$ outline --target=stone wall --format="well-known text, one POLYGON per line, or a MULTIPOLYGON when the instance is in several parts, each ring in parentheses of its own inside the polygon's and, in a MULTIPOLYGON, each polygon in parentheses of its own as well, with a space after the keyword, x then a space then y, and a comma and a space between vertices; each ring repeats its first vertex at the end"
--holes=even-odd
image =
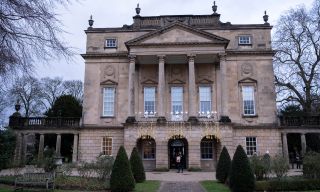
MULTIPOLYGON (((121 145, 124 145, 123 134, 123 129, 121 128, 101 128, 97 129, 93 128, 88 128, 83 130, 82 130, 79 135, 79 162, 84 161, 86 162, 95 161, 97 156, 102 152, 102 139, 104 136, 108 136, 112 137, 112 156, 115 158, 117 154, 118 150, 121 145)), ((128 151, 126 152, 130 155, 128 151)))

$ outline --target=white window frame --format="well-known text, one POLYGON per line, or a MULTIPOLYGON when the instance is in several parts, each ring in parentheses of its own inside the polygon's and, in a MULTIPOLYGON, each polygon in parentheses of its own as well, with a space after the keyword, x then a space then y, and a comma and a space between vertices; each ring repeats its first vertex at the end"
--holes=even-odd
POLYGON ((252 40, 250 35, 241 35, 238 37, 238 41, 239 45, 251 45, 252 44, 252 40))
POLYGON ((211 114, 212 108, 212 91, 210 86, 199 86, 199 116, 205 116, 209 115, 206 113, 209 111, 210 115, 211 114), (209 99, 210 99, 209 101, 205 100, 206 101, 201 101, 201 89, 203 88, 208 88, 209 90, 209 99), (208 111, 203 111, 201 108, 201 102, 209 102, 209 108, 211 109, 207 110, 208 111))
POLYGON ((242 85, 242 107, 243 115, 246 116, 256 116, 256 108, 255 93, 255 87, 252 85, 242 85), (252 90, 251 94, 253 103, 253 113, 246 113, 245 104, 245 100, 246 88, 251 88, 252 90))
POLYGON ((200 151, 201 159, 204 160, 212 160, 214 157, 214 146, 215 148, 214 144, 214 140, 212 139, 202 139, 200 143, 200 151), (202 150, 202 143, 204 143, 205 142, 211 142, 212 144, 212 150, 211 148, 212 152, 211 150, 212 154, 211 152, 212 157, 210 158, 203 158, 202 155, 203 155, 202 150))
POLYGON ((103 136, 101 139, 101 153, 104 155, 108 156, 112 156, 113 148, 113 138, 109 136, 103 136), (109 146, 104 146, 104 137, 105 138, 111 139, 111 149, 110 154, 104 154, 104 147, 106 148, 109 146))
POLYGON ((105 87, 103 88, 102 103, 103 101, 102 110, 102 115, 105 117, 114 117, 115 115, 115 104, 116 88, 114 87, 105 87), (113 95, 112 97, 113 101, 107 101, 105 100, 107 96, 105 95, 107 90, 109 89, 112 89, 113 91, 113 95), (112 105, 111 108, 112 109, 111 113, 107 114, 105 108, 107 103, 111 104, 112 105))
POLYGON ((105 47, 108 48, 117 48, 117 39, 115 38, 107 38, 105 41, 105 47))
POLYGON ((258 150, 258 146, 257 137, 255 136, 247 136, 245 139, 246 148, 246 152, 247 156, 253 156, 251 155, 257 154, 258 150), (255 139, 254 143, 252 140, 249 139, 251 139, 253 138, 255 139), (255 143, 255 146, 251 144, 255 143), (248 138, 249 140, 247 143, 248 138), (248 144, 249 142, 249 146, 248 144))
POLYGON ((156 111, 156 87, 144 87, 144 113, 147 111, 148 113, 149 117, 150 116, 154 116, 156 111), (153 110, 151 115, 150 114, 151 111, 148 111, 146 109, 146 95, 147 91, 146 91, 148 88, 149 90, 152 89, 154 90, 154 95, 153 99, 154 105, 154 110, 153 110))
POLYGON ((183 87, 181 86, 172 86, 170 90, 171 92, 171 110, 172 114, 171 115, 171 119, 174 121, 178 121, 183 120, 183 112, 184 96, 183 87), (176 100, 176 98, 174 98, 174 89, 181 89, 181 100, 176 100), (177 111, 179 112, 179 114, 175 114, 176 112, 174 110, 174 105, 173 103, 176 102, 181 102, 181 111, 177 111), (182 111, 182 115, 181 113, 182 111))
POLYGON ((155 160, 156 158, 156 145, 155 140, 142 140, 142 159, 145 160, 155 160), (154 158, 145 158, 144 153, 145 151, 145 147, 148 142, 151 142, 153 144, 154 154, 154 158))

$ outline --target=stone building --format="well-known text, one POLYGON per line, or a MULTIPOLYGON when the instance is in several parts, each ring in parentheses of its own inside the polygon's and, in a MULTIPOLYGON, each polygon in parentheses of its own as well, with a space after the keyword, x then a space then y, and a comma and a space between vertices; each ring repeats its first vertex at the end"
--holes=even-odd
POLYGON ((218 157, 223 146, 227 147, 231 156, 239 144, 243 146, 248 155, 269 153, 271 156, 282 152, 288 158, 288 147, 292 152, 293 147, 288 146, 287 135, 299 141, 302 153, 306 152, 306 134, 319 132, 319 116, 306 119, 296 118, 277 118, 272 58, 274 54, 271 45, 271 28, 267 14, 263 16, 264 24, 235 24, 221 22, 216 5, 212 5, 213 15, 186 15, 140 16, 140 7, 135 8, 137 15, 133 17, 133 24, 115 28, 94 28, 92 17, 89 21, 89 28, 85 30, 87 37, 86 53, 81 55, 85 61, 84 100, 82 121, 78 118, 25 118, 20 116, 18 104, 16 108, 17 112, 10 117, 10 126, 14 128, 17 135, 17 142, 14 161, 27 160, 30 149, 37 149, 37 157, 42 158, 45 145, 56 149, 56 155, 66 157, 74 162, 93 161, 101 154, 115 156, 120 146, 123 145, 129 156, 134 146, 138 148, 146 170, 175 168, 175 155, 182 152, 184 168, 195 169, 214 170, 218 157))
POLYGON ((273 155, 282 151, 281 134, 277 125, 273 68, 272 59, 274 52, 271 47, 271 28, 267 15, 263 16, 264 24, 234 24, 221 22, 215 4, 211 15, 177 15, 155 16, 140 16, 140 7, 135 8, 137 15, 133 17, 133 24, 115 28, 94 28, 92 17, 89 21, 90 27, 85 31, 87 36, 86 53, 81 56, 85 59, 85 76, 83 126, 79 135, 79 158, 84 161, 93 160, 100 153, 115 156, 120 145, 124 145, 128 155, 137 146, 147 170, 169 168, 175 168, 174 158, 177 152, 182 152, 185 167, 191 169, 214 170, 222 146, 226 146, 232 156, 237 145, 243 145, 248 155, 269 153, 273 155))

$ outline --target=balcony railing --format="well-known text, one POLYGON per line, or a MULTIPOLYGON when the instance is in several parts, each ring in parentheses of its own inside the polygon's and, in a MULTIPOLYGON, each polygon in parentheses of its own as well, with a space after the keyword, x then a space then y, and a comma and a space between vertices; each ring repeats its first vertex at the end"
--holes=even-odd
POLYGON ((71 128, 69 127, 75 128, 80 127, 80 117, 17 117, 11 116, 9 120, 9 126, 13 128, 40 128, 53 127, 64 128, 62 127, 71 128))
POLYGON ((320 115, 311 115, 307 116, 279 116, 280 121, 280 125, 283 126, 315 126, 320 127, 320 115))

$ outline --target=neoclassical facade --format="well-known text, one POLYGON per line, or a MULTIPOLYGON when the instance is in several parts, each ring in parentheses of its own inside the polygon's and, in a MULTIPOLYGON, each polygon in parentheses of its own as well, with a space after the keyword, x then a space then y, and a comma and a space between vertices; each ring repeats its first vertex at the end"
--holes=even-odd
POLYGON ((129 156, 135 145, 139 150, 147 170, 175 168, 174 156, 179 152, 183 153, 184 167, 213 171, 222 147, 226 146, 232 156, 237 145, 243 145, 248 155, 269 153, 273 155, 282 152, 281 134, 277 122, 272 58, 274 53, 271 46, 271 28, 267 15, 263 16, 264 24, 235 24, 220 22, 220 14, 216 13, 216 6, 213 6, 213 14, 205 15, 140 16, 140 7, 136 8, 137 15, 133 17, 133 24, 115 28, 94 28, 92 19, 88 20, 90 27, 85 31, 87 36, 86 54, 81 54, 85 61, 84 99, 83 122, 79 135, 78 158, 82 161, 90 161, 100 154, 116 156, 119 147, 123 144, 129 156))

